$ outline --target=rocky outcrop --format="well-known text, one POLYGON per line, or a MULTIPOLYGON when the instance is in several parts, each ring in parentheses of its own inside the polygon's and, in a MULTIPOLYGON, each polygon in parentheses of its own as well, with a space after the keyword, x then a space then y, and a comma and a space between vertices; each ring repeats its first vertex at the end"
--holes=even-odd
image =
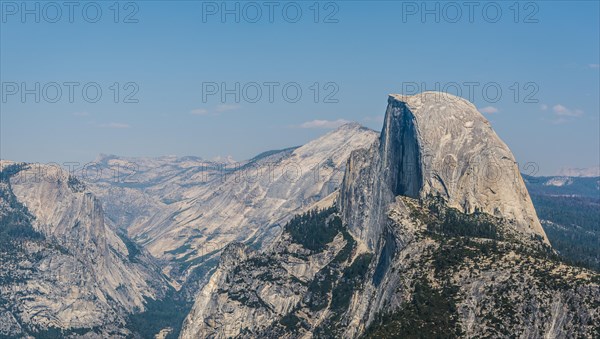
MULTIPOLYGON (((331 279, 328 269, 335 257, 339 263, 347 260, 355 243, 348 233, 331 232, 329 239, 322 250, 311 250, 304 247, 288 232, 284 232, 273 248, 266 253, 255 251, 242 244, 230 244, 224 249, 218 269, 198 295, 193 308, 183 325, 181 338, 197 338, 212 337, 221 338, 234 337, 244 333, 255 336, 272 331, 272 327, 277 325, 278 320, 291 313, 306 311, 306 316, 326 299, 320 293, 320 287, 313 281, 323 279, 331 279), (301 311, 301 304, 307 305, 305 310, 301 311)), ((324 222, 330 221, 330 227, 334 227, 330 212, 322 212, 324 222)), ((318 317, 314 317, 311 321, 318 322, 318 317)))
POLYGON ((7 203, 0 207, 3 216, 1 228, 15 230, 8 233, 14 235, 2 245, 3 254, 0 263, 3 273, 0 282, 0 299, 4 301, 0 307, 2 321, 13 334, 52 333, 46 331, 79 331, 114 336, 125 336, 129 332, 123 327, 129 313, 144 311, 146 299, 158 299, 166 292, 167 282, 151 259, 125 237, 119 235, 105 224, 105 219, 100 201, 79 181, 62 170, 49 166, 18 164, 2 161, 3 195, 7 203), (21 234, 30 228, 31 236, 23 238, 21 234))
POLYGON ((402 337, 496 337, 519 336, 531 338, 592 337, 600 334, 594 324, 600 320, 600 276, 595 272, 561 263, 551 249, 540 225, 512 155, 474 106, 462 99, 437 93, 426 93, 416 96, 390 96, 381 137, 366 148, 354 151, 349 158, 338 197, 328 209, 296 217, 287 224, 281 237, 271 246, 259 252, 236 246, 226 252, 226 262, 219 265, 209 284, 202 289, 181 333, 181 338, 216 337, 254 338, 259 337, 304 338, 318 337, 371 338, 402 337), (332 229, 331 220, 339 220, 340 228, 332 229))
POLYGON ((352 231, 373 249, 380 234, 386 206, 398 195, 419 198, 434 196, 442 197, 448 205, 465 213, 482 212, 505 219, 513 224, 514 230, 528 238, 540 238, 548 245, 548 240, 541 226, 513 155, 492 129, 488 121, 477 111, 476 107, 464 99, 443 93, 425 92, 414 96, 389 95, 384 126, 378 143, 374 145, 367 151, 362 150, 353 153, 348 163, 340 196, 340 204, 344 219, 352 231))
MULTIPOLYGON (((569 266, 559 262, 546 252, 534 250, 506 236, 503 221, 485 214, 469 215, 436 202, 425 205, 415 199, 399 196, 389 206, 379 254, 372 252, 343 227, 321 250, 308 249, 310 242, 298 241, 288 227, 282 237, 271 250, 262 252, 253 251, 242 245, 230 246, 224 251, 222 263, 198 296, 195 305, 184 323, 180 338, 252 338, 263 337, 306 338, 315 337, 374 338, 403 337, 411 335, 465 337, 486 337, 523 336, 532 338, 589 337, 597 335, 594 325, 600 316, 596 306, 600 301, 600 276, 595 272, 569 266)), ((321 234, 328 228, 325 220, 321 234)))

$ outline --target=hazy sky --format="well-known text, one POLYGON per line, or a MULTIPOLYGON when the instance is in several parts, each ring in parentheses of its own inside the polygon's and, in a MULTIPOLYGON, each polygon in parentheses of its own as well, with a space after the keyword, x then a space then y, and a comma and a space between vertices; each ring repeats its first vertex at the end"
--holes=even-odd
POLYGON ((92 161, 99 152, 130 156, 193 155, 209 158, 226 154, 242 160, 263 151, 303 144, 345 121, 356 121, 379 131, 389 93, 414 93, 415 86, 428 90, 442 89, 471 99, 484 112, 501 138, 511 147, 519 163, 534 162, 539 165, 539 174, 554 174, 560 167, 598 167, 600 152, 599 3, 595 1, 569 2, 476 2, 470 7, 463 2, 340 1, 336 2, 252 2, 150 1, 128 2, 84 2, 72 7, 61 2, 1 2, 0 73, 2 85, 0 158, 34 162, 92 161))

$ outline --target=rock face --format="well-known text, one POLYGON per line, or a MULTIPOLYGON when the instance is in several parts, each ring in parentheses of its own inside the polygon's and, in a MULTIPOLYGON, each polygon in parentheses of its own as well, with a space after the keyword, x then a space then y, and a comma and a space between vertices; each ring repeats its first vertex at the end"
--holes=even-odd
MULTIPOLYGON (((237 163, 218 163, 194 157, 166 157, 153 159, 104 156, 95 161, 103 174, 97 176, 89 174, 86 182, 102 200, 108 215, 119 227, 126 227, 130 236, 147 249, 152 255, 166 262, 165 273, 184 284, 195 269, 204 272, 203 266, 214 266, 218 261, 218 254, 225 245, 234 241, 252 243, 256 246, 268 243, 280 233, 283 224, 296 213, 333 193, 341 183, 346 162, 352 151, 369 145, 377 138, 377 133, 357 124, 347 124, 303 146, 276 151, 266 152, 248 161, 237 163), (120 173, 122 180, 115 180, 115 173, 120 173)), ((199 275, 193 275, 191 280, 200 280, 199 275)))
MULTIPOLYGON (((263 153, 248 161, 236 163, 227 158, 224 162, 206 161, 196 157, 125 158, 102 155, 96 162, 71 175, 57 167, 35 164, 19 164, 1 161, 0 205, 0 336, 22 337, 28 335, 51 337, 84 334, 89 337, 120 337, 140 334, 144 337, 156 334, 172 337, 178 333, 181 322, 178 318, 187 314, 189 301, 210 276, 208 271, 219 262, 220 250, 231 241, 243 241, 255 247, 267 244, 281 232, 283 223, 297 212, 318 204, 330 204, 341 182, 346 161, 351 151, 369 145, 378 134, 357 124, 348 124, 304 146, 263 153), (136 238, 137 245, 126 233, 136 238)), ((227 255, 220 262, 227 263, 227 255)))
POLYGON ((557 260, 540 225, 512 155, 472 104, 459 98, 429 92, 409 97, 390 95, 384 126, 380 138, 364 149, 353 151, 349 159, 338 197, 319 204, 323 209, 291 219, 274 245, 258 252, 238 244, 226 249, 222 261, 208 284, 199 293, 192 311, 184 323, 181 338, 215 337, 228 338, 282 337, 286 338, 341 337, 497 337, 517 336, 533 338, 592 337, 600 335, 595 324, 600 321, 600 276, 595 272, 566 265, 557 260))
POLYGON ((509 149, 497 136, 487 121, 472 104, 461 98, 439 92, 425 92, 414 96, 390 95, 383 129, 379 141, 367 151, 355 152, 349 161, 341 190, 340 201, 344 217, 351 230, 373 249, 377 245, 373 242, 380 234, 384 207, 399 195, 417 198, 440 196, 451 206, 465 213, 482 212, 506 219, 514 224, 514 230, 530 237, 540 237, 547 243, 547 239, 538 219, 515 160, 509 149))
MULTIPOLYGON (((550 246, 538 220, 511 152, 472 105, 457 97, 429 92, 414 96, 390 96, 381 135, 352 123, 304 146, 265 153, 243 163, 205 161, 197 157, 138 159, 104 156, 82 176, 85 182, 52 167, 0 161, 0 337, 158 337, 207 338, 510 337, 545 338, 600 337, 600 274, 564 264, 550 246), (196 298, 180 333, 181 316, 188 313, 188 296, 196 298), (127 232, 150 251, 139 248, 123 231, 127 232), (149 253, 162 260, 160 270, 149 253), (162 271, 178 281, 168 281, 162 271)), ((537 189, 550 190, 574 186, 576 182, 554 181, 537 189)))
POLYGON ((100 336, 124 336, 129 333, 123 326, 128 314, 145 310, 145 298, 158 299, 166 292, 167 282, 149 258, 127 238, 119 235, 106 224, 100 201, 79 181, 62 170, 48 166, 18 164, 2 161, 2 189, 0 210, 2 234, 5 238, 0 249, 3 253, 0 262, 2 273, 0 279, 0 321, 0 335, 11 335, 20 336, 28 334, 53 336, 50 331, 64 330, 100 336))

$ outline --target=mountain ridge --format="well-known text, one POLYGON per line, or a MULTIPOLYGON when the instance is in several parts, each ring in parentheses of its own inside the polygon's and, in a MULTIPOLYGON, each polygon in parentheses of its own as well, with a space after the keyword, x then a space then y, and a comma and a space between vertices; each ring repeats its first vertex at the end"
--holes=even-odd
MULTIPOLYGON (((593 189, 594 178, 534 177, 519 174, 511 153, 472 104, 458 98, 430 92, 415 96, 389 96, 384 128, 378 134, 356 123, 343 126, 303 146, 267 151, 240 162, 205 160, 197 156, 140 158, 100 155, 80 180, 51 166, 24 165, 23 177, 32 178, 43 172, 39 182, 11 179, 15 187, 0 184, 0 199, 4 191, 28 207, 23 214, 17 214, 19 204, 4 206, 0 200, 0 220, 5 213, 32 225, 29 244, 50 241, 66 251, 81 253, 83 271, 96 264, 100 272, 115 252, 118 267, 105 276, 139 275, 115 289, 109 281, 101 294, 112 295, 116 304, 89 301, 88 310, 102 309, 89 317, 96 328, 85 328, 73 323, 47 323, 39 328, 39 319, 23 318, 20 312, 2 306, 7 295, 15 305, 26 305, 1 288, 0 301, 0 333, 54 333, 59 328, 74 335, 126 337, 132 335, 151 336, 159 332, 169 337, 318 337, 380 337, 426 333, 432 336, 448 333, 457 336, 484 336, 519 333, 529 336, 595 335, 588 323, 600 317, 593 303, 599 300, 597 272, 565 265, 549 247, 545 229, 549 229, 552 241, 569 226, 555 218, 544 221, 544 229, 535 227, 537 216, 527 192, 546 198, 559 194, 594 198, 600 187, 593 189), (136 264, 149 265, 156 272, 145 275, 136 264), (165 247, 146 252, 140 245, 151 248, 162 242, 165 247), (301 168, 288 174, 300 174, 290 181, 285 170, 301 168), (187 316, 180 333, 178 327, 184 312, 187 316), (550 321, 559 324, 551 328, 542 324, 550 321), (213 229, 197 226, 213 222, 213 229), (91 241, 91 248, 81 247, 91 241), (108 242, 114 249, 106 251, 108 242), (112 308, 116 316, 107 315, 112 308)), ((67 319, 82 312, 73 303, 60 312, 67 319)), ((22 265, 22 255, 0 266, 22 265)), ((48 257, 61 255, 45 249, 48 257)), ((3 161, 2 168, 15 163, 3 161)))
MULTIPOLYGON (((2 206, 1 213, 10 217, 16 213, 23 213, 31 216, 27 222, 30 228, 39 233, 39 237, 21 239, 17 236, 11 241, 17 244, 17 251, 10 251, 2 254, 2 268, 14 267, 8 274, 10 279, 0 279, 0 299, 5 300, 0 307, 4 312, 0 321, 15 324, 4 335, 50 334, 56 331, 78 332, 92 336, 124 336, 131 332, 118 325, 124 323, 130 314, 144 310, 147 299, 160 299, 167 291, 167 283, 154 262, 143 250, 134 247, 107 225, 100 201, 79 181, 65 172, 52 167, 30 167, 28 165, 2 161, 1 166, 3 196, 8 196, 9 206, 2 206), (40 168, 47 174, 40 179, 40 168)), ((11 226, 2 221, 2 227, 11 226)))
POLYGON ((322 337, 356 337, 439 336, 500 336, 519 333, 528 337, 594 336, 597 332, 592 325, 600 316, 595 305, 600 301, 599 274, 559 263, 539 222, 512 155, 473 105, 462 100, 433 102, 432 92, 408 98, 395 96, 389 98, 384 127, 379 138, 369 147, 353 151, 349 157, 339 195, 321 210, 308 212, 291 220, 272 247, 256 251, 241 244, 230 247, 207 285, 201 290, 183 327, 180 338, 213 337, 272 337, 295 338, 322 337), (496 180, 484 180, 473 172, 495 161, 506 161, 496 180), (457 156, 449 171, 443 160, 448 153, 457 156), (564 310, 578 309, 575 315, 564 310))
POLYGON ((233 164, 220 164, 202 160, 189 161, 180 166, 178 159, 170 159, 164 164, 155 159, 141 159, 138 166, 133 158, 122 159, 113 157, 98 163, 110 175, 120 169, 127 179, 138 179, 134 184, 115 182, 110 176, 86 183, 100 196, 109 214, 119 216, 131 216, 114 221, 119 224, 127 225, 127 231, 134 240, 145 247, 156 257, 166 262, 165 273, 178 281, 177 285, 184 284, 195 269, 204 270, 214 266, 222 247, 230 241, 244 241, 260 246, 274 238, 291 214, 324 198, 332 193, 340 183, 346 159, 351 150, 368 146, 376 137, 375 132, 357 124, 348 124, 304 145, 261 153, 249 160, 233 164), (134 164, 129 172, 124 171, 129 160, 134 164))

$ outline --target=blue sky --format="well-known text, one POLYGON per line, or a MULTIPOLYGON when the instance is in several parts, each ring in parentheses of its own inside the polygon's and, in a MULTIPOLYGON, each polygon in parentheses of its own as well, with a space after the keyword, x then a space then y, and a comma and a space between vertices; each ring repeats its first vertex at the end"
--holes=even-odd
POLYGON ((69 18, 69 9, 59 3, 39 3, 39 24, 34 14, 23 15, 23 9, 35 10, 35 2, 1 2, 0 59, 2 90, 0 141, 1 159, 37 162, 89 162, 101 152, 129 156, 195 155, 208 158, 226 154, 242 160, 266 150, 303 144, 344 121, 356 121, 379 131, 388 94, 412 91, 414 83, 426 90, 443 89, 467 97, 471 87, 473 101, 486 115, 501 138, 511 147, 519 163, 536 162, 541 174, 553 174, 562 167, 591 167, 600 164, 599 2, 595 1, 519 3, 516 8, 513 2, 476 2, 471 17, 463 2, 438 2, 346 1, 318 3, 318 16, 313 2, 281 2, 275 9, 270 23, 268 2, 256 2, 263 15, 256 20, 256 8, 243 2, 157 1, 120 2, 118 20, 113 2, 82 2, 69 18), (239 83, 239 103, 232 93, 221 99, 221 86, 233 89, 239 83), (223 6, 233 10, 239 5, 239 23, 233 13, 221 18, 223 6), (34 89, 39 82, 39 104, 33 93, 20 97, 24 89, 34 89), (72 103, 67 83, 75 83, 72 103), (269 102, 269 88, 274 88, 273 102, 269 102), (103 94, 94 101, 96 86, 103 94), (427 9, 438 13, 439 19, 432 13, 421 16, 427 9), (302 89, 302 95, 294 99, 296 88, 302 89), (115 82, 120 90, 115 104, 115 82), (87 83, 88 97, 81 93, 87 83), (498 87, 503 95, 494 99, 498 87), (216 83, 219 94, 211 93, 216 83), (57 4, 63 16, 57 18, 57 4), (281 93, 287 83, 287 97, 281 93), (257 85, 263 96, 256 97, 257 85), (63 93, 56 96, 56 85, 63 93), (96 17, 97 7, 103 12, 96 17), (303 15, 296 16, 297 7, 303 15))

